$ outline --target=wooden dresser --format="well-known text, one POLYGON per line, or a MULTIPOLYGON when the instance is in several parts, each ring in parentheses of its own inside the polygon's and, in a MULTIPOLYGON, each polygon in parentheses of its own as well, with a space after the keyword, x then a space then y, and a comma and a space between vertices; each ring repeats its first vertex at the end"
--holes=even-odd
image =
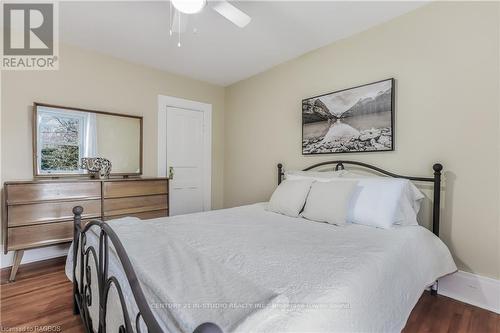
POLYGON ((127 216, 133 216, 144 219, 168 216, 168 178, 133 178, 125 179, 114 179, 97 180, 81 179, 20 181, 4 183, 4 205, 2 223, 2 230, 4 245, 4 252, 14 251, 14 263, 11 271, 10 280, 14 280, 25 249, 64 243, 72 241, 73 236, 72 207, 79 205, 83 207, 84 211, 82 216, 84 220, 97 219, 107 220, 127 216))

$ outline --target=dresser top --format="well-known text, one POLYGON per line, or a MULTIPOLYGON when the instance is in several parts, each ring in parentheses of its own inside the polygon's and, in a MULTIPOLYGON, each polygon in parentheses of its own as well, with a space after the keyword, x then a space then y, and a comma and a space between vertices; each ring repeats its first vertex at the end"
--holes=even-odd
POLYGON ((77 183, 86 182, 112 182, 135 181, 145 181, 166 180, 170 179, 166 177, 130 177, 126 178, 122 177, 114 177, 106 179, 102 179, 78 178, 74 177, 68 178, 50 178, 45 178, 28 180, 8 181, 4 182, 4 185, 27 184, 36 184, 59 183, 70 183, 79 182, 77 183))

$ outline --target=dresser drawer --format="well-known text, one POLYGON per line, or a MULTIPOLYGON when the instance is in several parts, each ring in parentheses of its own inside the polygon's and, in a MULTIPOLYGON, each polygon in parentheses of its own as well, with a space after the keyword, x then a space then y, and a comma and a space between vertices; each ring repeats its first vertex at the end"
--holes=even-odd
POLYGON ((101 216, 101 202, 98 198, 94 200, 71 201, 47 202, 9 206, 8 213, 8 227, 43 223, 73 220, 73 215, 72 210, 74 206, 82 206, 84 209, 82 217, 85 218, 97 218, 101 216))
POLYGON ((85 182, 65 182, 51 183, 47 182, 43 183, 19 184, 6 186, 6 196, 8 205, 49 200, 67 200, 83 198, 99 198, 101 194, 101 189, 100 182, 93 182, 87 181, 85 182))
POLYGON ((151 211, 159 210, 163 210, 167 209, 168 205, 167 195, 154 195, 150 196, 130 197, 124 198, 120 198, 104 199, 103 202, 104 216, 128 215, 136 213, 141 213, 151 211))
POLYGON ((140 219, 145 220, 157 218, 166 217, 168 216, 168 210, 164 209, 166 210, 161 210, 151 211, 139 213, 124 214, 122 215, 108 216, 104 218, 105 221, 109 221, 109 220, 121 218, 129 216, 130 217, 136 217, 140 219))
POLYGON ((8 250, 13 250, 30 248, 54 244, 68 242, 73 239, 73 221, 68 221, 66 222, 62 222, 46 224, 27 226, 8 228, 8 250))
POLYGON ((167 180, 129 180, 127 181, 114 181, 104 182, 103 187, 103 198, 109 198, 128 197, 137 196, 150 195, 167 194, 168 182, 167 180))

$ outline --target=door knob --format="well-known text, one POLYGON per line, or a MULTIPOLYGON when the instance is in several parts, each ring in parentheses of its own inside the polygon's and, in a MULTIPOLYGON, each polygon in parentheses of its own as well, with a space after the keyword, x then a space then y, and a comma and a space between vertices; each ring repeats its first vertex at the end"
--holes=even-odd
POLYGON ((171 181, 174 177, 174 169, 173 167, 169 167, 169 172, 168 177, 171 181))

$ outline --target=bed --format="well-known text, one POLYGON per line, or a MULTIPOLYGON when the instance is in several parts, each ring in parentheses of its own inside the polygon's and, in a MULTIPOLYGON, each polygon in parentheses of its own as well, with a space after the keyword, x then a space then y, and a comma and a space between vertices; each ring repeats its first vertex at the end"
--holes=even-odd
MULTIPOLYGON (((142 221, 135 218, 125 218, 105 223, 93 221, 83 226, 80 207, 75 207, 75 235, 66 268, 74 287, 74 312, 81 314, 87 332, 373 332, 398 332, 403 328, 412 309, 427 286, 436 289, 436 279, 455 271, 456 267, 447 248, 438 238, 441 165, 435 165, 433 178, 400 176, 360 162, 350 161, 334 161, 312 166, 306 170, 332 164, 338 171, 349 163, 393 177, 433 183, 433 232, 421 226, 381 229, 355 224, 339 227, 274 213, 266 210, 267 202, 222 210, 142 221)), ((278 165, 278 184, 283 180, 283 167, 278 165)))

